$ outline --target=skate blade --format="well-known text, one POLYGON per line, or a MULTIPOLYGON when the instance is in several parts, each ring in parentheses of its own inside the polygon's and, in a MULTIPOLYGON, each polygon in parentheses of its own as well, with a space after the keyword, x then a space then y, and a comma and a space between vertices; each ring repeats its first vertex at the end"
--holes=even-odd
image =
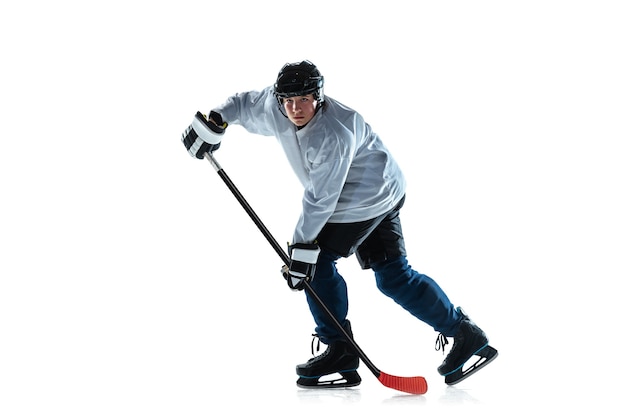
POLYGON ((465 369, 463 369, 464 363, 461 367, 445 376, 445 383, 448 385, 454 385, 464 380, 494 360, 498 355, 498 351, 494 348, 488 345, 474 354, 479 357, 477 361, 465 369))
POLYGON ((330 389, 345 388, 357 386, 361 383, 361 379, 356 370, 352 371, 345 371, 332 374, 314 377, 308 377, 300 376, 296 383, 298 387, 309 389, 330 389))

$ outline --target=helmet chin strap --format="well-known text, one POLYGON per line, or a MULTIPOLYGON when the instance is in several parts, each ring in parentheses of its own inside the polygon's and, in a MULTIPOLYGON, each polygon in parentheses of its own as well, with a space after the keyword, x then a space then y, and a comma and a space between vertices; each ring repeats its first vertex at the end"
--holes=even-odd
POLYGON ((288 118, 288 117, 284 110, 284 106, 281 102, 282 99, 278 97, 276 97, 279 109, 282 115, 286 118, 288 118))

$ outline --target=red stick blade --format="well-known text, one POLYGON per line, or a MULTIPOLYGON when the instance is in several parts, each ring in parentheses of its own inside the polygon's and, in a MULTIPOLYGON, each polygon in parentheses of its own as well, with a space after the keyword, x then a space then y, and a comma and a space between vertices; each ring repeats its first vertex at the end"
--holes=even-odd
POLYGON ((425 378, 420 376, 412 377, 400 377, 387 374, 381 372, 378 380, 385 386, 403 392, 420 395, 427 393, 427 383, 425 378))

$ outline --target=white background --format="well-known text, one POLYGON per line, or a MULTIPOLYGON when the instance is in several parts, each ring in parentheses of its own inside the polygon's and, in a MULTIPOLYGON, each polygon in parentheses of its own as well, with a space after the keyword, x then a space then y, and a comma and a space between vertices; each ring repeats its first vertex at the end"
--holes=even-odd
MULTIPOLYGON (((1 75, 0 80, 0 416, 186 416, 235 415, 247 411, 289 415, 355 415, 374 410, 410 415, 598 412, 617 408, 622 378, 624 243, 624 158, 626 77, 624 11, 620 1, 585 1, 307 2, 270 1, 86 2, 61 0, 12 2, 0 6, 1 75), (197 110, 206 112, 236 92, 262 88, 273 82, 282 64, 310 58, 326 77, 326 93, 361 112, 398 158, 410 183, 402 218, 411 265, 436 279, 488 334, 501 356, 481 373, 454 387, 447 387, 435 371, 443 356, 434 350, 435 333, 378 292, 371 272, 359 270, 355 258, 338 264, 348 282, 355 338, 372 361, 386 373, 403 376, 424 375, 431 389, 425 396, 410 396, 385 388, 362 366, 363 384, 356 390, 303 391, 296 388, 294 366, 308 358, 313 325, 302 293, 292 293, 278 274, 281 262, 209 164, 189 157, 179 138, 197 110)), ((273 138, 253 137, 238 126, 231 126, 216 157, 279 242, 288 242, 299 213, 300 189, 273 138)))

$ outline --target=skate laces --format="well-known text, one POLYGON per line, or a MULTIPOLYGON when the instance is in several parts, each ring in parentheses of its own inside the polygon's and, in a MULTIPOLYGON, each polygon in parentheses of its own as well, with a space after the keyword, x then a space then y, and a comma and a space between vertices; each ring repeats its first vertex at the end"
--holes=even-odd
POLYGON ((320 347, 321 341, 318 334, 314 333, 313 335, 312 333, 313 338, 311 342, 311 354, 315 356, 316 352, 318 352, 320 351, 320 347), (317 339, 317 345, 315 349, 315 343, 317 339))
POLYGON ((449 343, 446 336, 441 333, 438 334, 435 345, 435 350, 437 351, 441 350, 443 355, 445 352, 445 346, 449 344, 449 343))

